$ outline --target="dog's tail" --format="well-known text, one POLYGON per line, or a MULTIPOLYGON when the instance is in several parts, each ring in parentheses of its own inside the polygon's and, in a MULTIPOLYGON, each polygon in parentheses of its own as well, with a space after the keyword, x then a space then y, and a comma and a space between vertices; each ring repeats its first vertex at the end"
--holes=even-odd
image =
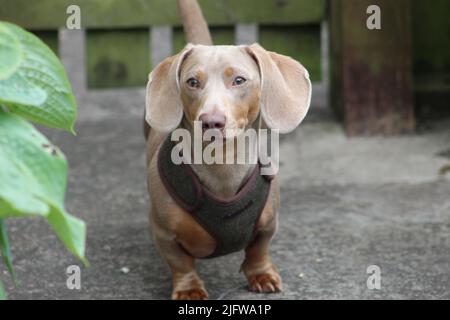
POLYGON ((207 24, 197 0, 177 0, 180 13, 183 24, 186 40, 189 43, 195 44, 212 45, 212 40, 207 24))

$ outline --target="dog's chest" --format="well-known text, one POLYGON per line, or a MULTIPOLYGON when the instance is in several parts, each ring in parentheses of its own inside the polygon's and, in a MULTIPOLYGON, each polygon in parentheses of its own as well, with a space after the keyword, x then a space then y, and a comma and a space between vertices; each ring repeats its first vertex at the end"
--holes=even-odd
POLYGON ((237 193, 239 189, 252 172, 254 167, 247 165, 233 165, 228 168, 214 168, 210 169, 200 165, 192 165, 191 167, 196 174, 203 185, 216 195, 220 195, 225 198, 231 197, 237 193))
POLYGON ((255 167, 242 185, 237 188, 231 196, 223 197, 219 196, 202 183, 190 165, 183 164, 177 165, 172 162, 170 156, 172 147, 172 143, 169 139, 164 142, 158 154, 158 168, 161 179, 168 192, 178 205, 189 213, 216 241, 216 249, 209 257, 219 256, 238 251, 246 247, 254 237, 257 224, 267 201, 271 186, 271 179, 261 175, 259 166, 255 167))

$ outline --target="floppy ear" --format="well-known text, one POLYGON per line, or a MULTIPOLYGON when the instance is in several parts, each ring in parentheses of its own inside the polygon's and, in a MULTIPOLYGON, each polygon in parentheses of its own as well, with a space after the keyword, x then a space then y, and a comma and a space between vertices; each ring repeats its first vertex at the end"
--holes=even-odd
POLYGON ((193 47, 192 45, 187 45, 182 52, 174 56, 169 57, 164 60, 150 73, 146 91, 146 112, 145 119, 151 127, 159 131, 168 132, 177 128, 181 121, 183 114, 183 109, 180 97, 179 84, 179 75, 181 64, 191 51, 193 47))
POLYGON ((271 129, 279 129, 280 133, 287 133, 295 129, 305 117, 310 105, 311 97, 311 84, 308 71, 299 63, 290 57, 267 51, 258 44, 254 44, 247 47, 247 51, 256 61, 259 68, 261 80, 261 94, 260 103, 262 116, 267 125, 271 129))

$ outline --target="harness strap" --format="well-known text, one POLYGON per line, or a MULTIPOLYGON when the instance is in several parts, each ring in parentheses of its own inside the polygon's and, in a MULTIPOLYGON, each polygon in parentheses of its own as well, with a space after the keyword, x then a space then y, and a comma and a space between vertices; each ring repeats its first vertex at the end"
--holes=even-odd
POLYGON ((159 150, 158 159, 158 170, 163 183, 169 193, 177 204, 192 215, 196 220, 216 241, 216 249, 208 258, 215 257, 242 250, 253 240, 257 223, 267 201, 271 186, 272 176, 261 176, 260 171, 260 166, 256 165, 254 170, 241 187, 236 195, 228 199, 221 198, 211 192, 202 184, 190 165, 182 163, 176 166, 171 159, 171 152, 175 144, 170 139, 170 133, 159 150))

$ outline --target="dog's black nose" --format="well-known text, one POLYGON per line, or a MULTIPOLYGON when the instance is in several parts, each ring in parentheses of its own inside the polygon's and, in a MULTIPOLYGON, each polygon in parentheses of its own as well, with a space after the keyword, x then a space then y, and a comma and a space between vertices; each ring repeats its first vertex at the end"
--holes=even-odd
POLYGON ((202 114, 199 118, 199 119, 202 123, 202 128, 204 131, 210 129, 216 129, 223 130, 225 126, 226 120, 225 116, 222 114, 218 113, 214 113, 210 114, 206 113, 207 114, 202 114))

